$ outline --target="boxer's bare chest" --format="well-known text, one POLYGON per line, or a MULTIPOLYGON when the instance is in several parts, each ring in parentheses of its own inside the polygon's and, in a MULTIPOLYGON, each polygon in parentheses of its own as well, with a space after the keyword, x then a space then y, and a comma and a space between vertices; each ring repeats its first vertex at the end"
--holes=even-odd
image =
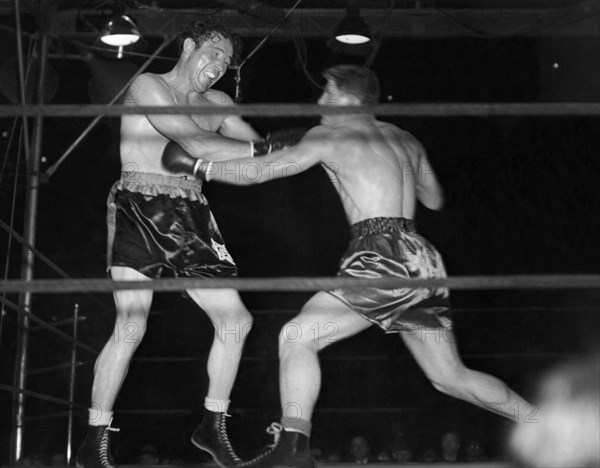
MULTIPOLYGON (((207 92, 202 94, 198 93, 188 94, 189 95, 179 98, 182 100, 181 105, 200 107, 211 107, 219 103, 215 101, 217 98, 214 93, 207 92)), ((193 121, 202 129, 216 132, 220 127, 225 116, 221 115, 207 114, 191 114, 190 116, 193 121)))

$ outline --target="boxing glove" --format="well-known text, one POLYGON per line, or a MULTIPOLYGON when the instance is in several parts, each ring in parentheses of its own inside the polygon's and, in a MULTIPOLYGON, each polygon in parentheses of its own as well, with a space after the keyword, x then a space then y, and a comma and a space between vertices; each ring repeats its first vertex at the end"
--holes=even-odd
POLYGON ((169 141, 163 151, 161 160, 164 167, 171 172, 176 173, 183 173, 191 175, 198 179, 203 180, 203 175, 200 169, 203 160, 192 156, 178 144, 172 141, 169 141))
POLYGON ((300 127, 295 127, 288 129, 275 131, 275 132, 268 134, 265 140, 253 143, 254 147, 253 155, 258 156, 265 155, 275 151, 294 146, 300 142, 307 130, 300 127))

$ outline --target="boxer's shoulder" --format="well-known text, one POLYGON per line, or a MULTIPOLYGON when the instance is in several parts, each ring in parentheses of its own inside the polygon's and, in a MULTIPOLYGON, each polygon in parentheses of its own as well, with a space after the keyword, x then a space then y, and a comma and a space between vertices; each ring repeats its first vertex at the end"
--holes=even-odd
POLYGON ((152 73, 146 73, 140 74, 140 75, 133 80, 133 84, 134 83, 140 86, 153 88, 155 87, 166 88, 170 88, 166 81, 160 75, 152 73))
POLYGON ((319 138, 324 139, 331 143, 335 144, 339 144, 341 142, 347 141, 349 137, 356 133, 355 131, 348 128, 342 126, 330 125, 322 125, 324 124, 314 127, 306 134, 313 138, 319 138))
POLYGON ((163 102, 167 104, 179 102, 175 91, 164 78, 160 75, 152 73, 144 73, 135 78, 131 85, 134 90, 138 92, 139 96, 145 100, 143 101, 154 101, 158 99, 162 105, 163 102))

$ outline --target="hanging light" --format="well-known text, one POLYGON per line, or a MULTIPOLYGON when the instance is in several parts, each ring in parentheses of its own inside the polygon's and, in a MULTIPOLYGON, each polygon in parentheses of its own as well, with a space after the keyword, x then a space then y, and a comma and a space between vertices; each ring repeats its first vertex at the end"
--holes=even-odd
POLYGON ((347 44, 363 44, 371 40, 371 34, 369 26, 366 22, 360 15, 358 7, 350 0, 347 5, 347 11, 346 15, 336 26, 334 30, 334 36, 337 41, 347 44))
POLYGON ((140 38, 140 34, 134 21, 127 15, 122 14, 112 17, 103 29, 100 36, 100 40, 105 44, 119 48, 119 52, 122 56, 122 48, 137 42, 140 38))

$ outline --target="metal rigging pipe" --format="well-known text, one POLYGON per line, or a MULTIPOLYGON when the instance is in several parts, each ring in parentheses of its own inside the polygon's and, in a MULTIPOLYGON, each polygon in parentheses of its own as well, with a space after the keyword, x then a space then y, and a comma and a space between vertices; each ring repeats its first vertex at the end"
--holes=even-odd
MULTIPOLYGON (((43 125, 43 117, 37 116, 34 121, 31 152, 26 132, 24 140, 27 162, 27 186, 24 228, 24 237, 30 245, 35 247, 39 190, 39 175, 43 125)), ((16 389, 24 390, 26 386, 26 377, 28 354, 30 321, 26 316, 20 315, 19 320, 17 349, 16 351, 14 385, 16 389)), ((24 428, 25 395, 21 392, 13 394, 13 426, 11 461, 14 465, 21 460, 22 455, 24 428)), ((48 37, 42 29, 39 45, 38 58, 39 62, 36 100, 38 104, 43 104, 44 100, 45 80, 48 45, 48 37)), ((20 18, 20 0, 15 0, 16 31, 22 104, 26 104, 25 88, 26 84, 23 71, 22 40, 22 32, 20 18)), ((28 281, 34 279, 34 253, 29 249, 24 247, 22 256, 21 273, 21 279, 28 281)), ((29 291, 20 295, 19 301, 22 308, 31 312, 33 294, 29 291)), ((23 128, 27 128, 25 120, 23 128)))

